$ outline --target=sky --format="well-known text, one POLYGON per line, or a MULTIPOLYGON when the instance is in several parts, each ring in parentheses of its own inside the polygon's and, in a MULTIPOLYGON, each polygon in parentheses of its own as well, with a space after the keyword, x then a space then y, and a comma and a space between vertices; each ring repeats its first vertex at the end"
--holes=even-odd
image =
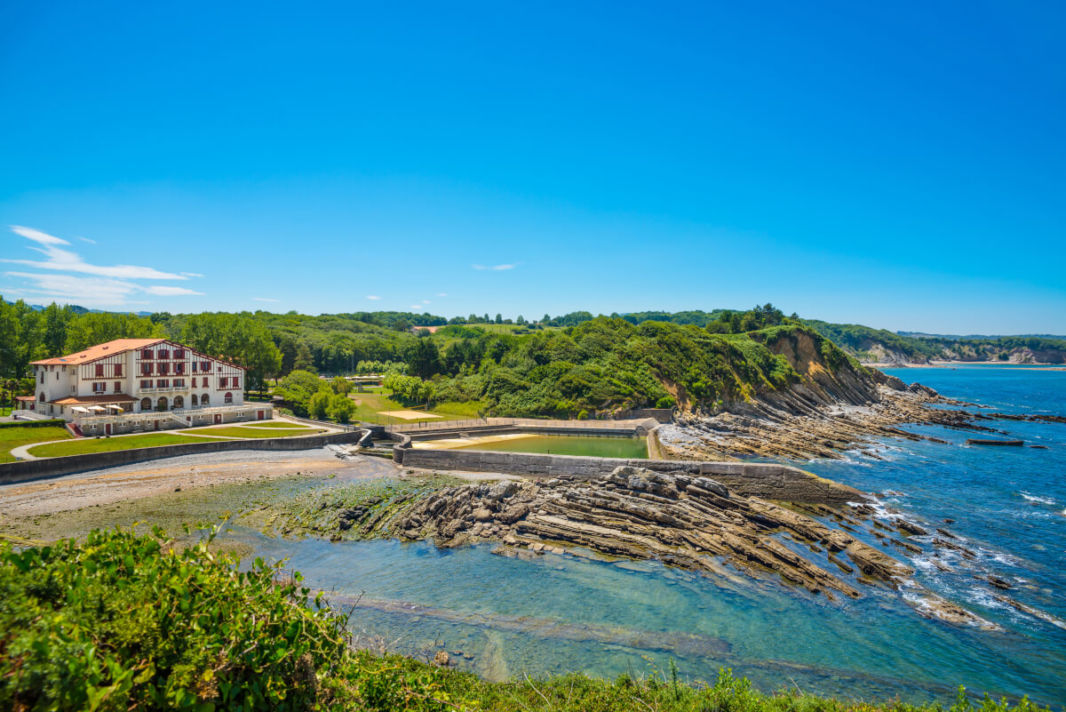
POLYGON ((115 311, 290 310, 313 314, 377 310, 539 317, 545 313, 746 308, 767 302, 809 318, 935 333, 1066 333, 1066 9, 1062 2, 511 3, 11 2, 0 3, 0 296, 41 304, 56 301, 115 311))

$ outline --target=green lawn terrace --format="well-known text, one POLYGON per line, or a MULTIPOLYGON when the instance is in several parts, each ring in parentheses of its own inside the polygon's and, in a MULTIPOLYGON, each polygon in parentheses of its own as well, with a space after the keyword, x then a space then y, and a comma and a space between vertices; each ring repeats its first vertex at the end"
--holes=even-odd
POLYGON ((0 429, 0 462, 13 462, 19 459, 30 459, 59 457, 181 444, 200 443, 211 440, 230 440, 298 437, 321 434, 328 430, 288 421, 266 421, 258 422, 123 435, 75 438, 66 428, 58 425, 10 425, 0 429))

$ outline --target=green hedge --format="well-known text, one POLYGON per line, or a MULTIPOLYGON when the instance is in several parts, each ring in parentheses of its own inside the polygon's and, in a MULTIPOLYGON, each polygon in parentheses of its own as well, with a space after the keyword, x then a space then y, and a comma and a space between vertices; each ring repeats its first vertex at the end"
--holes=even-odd
POLYGON ((9 421, 0 422, 0 428, 25 427, 39 427, 56 426, 65 427, 66 421, 59 419, 49 419, 45 420, 9 421))

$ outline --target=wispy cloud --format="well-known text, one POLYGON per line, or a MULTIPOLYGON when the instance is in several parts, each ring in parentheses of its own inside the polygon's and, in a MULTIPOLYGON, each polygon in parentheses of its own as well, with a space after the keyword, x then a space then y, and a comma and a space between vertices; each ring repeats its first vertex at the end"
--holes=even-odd
POLYGON ((441 292, 437 294, 437 297, 441 297, 441 298, 449 296, 445 292, 441 292))
POLYGON ((184 277, 193 278, 202 278, 206 275, 200 273, 190 272, 180 272, 179 274, 184 277))
POLYGON ((382 297, 381 296, 373 295, 368 295, 367 294, 366 299, 373 301, 378 301, 382 299, 382 297))
POLYGON ((274 303, 280 302, 281 300, 275 298, 257 297, 253 297, 253 301, 261 302, 274 303))
POLYGON ((204 295, 204 293, 190 289, 176 286, 156 285, 139 288, 150 294, 162 296, 204 295))
POLYGON ((179 280, 184 280, 188 278, 178 274, 164 272, 150 267, 129 265, 100 266, 87 263, 76 253, 69 250, 61 249, 61 245, 71 245, 68 241, 31 228, 20 226, 11 226, 12 231, 25 238, 40 245, 31 249, 44 255, 46 260, 28 260, 4 259, 0 262, 23 265, 41 269, 89 274, 97 276, 124 279, 179 280))
POLYGON ((423 308, 423 305, 419 304, 414 304, 409 307, 409 308, 413 310, 419 310, 423 308))
POLYGON ((140 286, 127 281, 104 278, 44 273, 6 272, 4 276, 24 279, 33 285, 20 291, 26 298, 44 301, 54 300, 60 302, 75 303, 81 306, 95 308, 123 306, 130 303, 129 299, 141 290, 140 286))
POLYGON ((486 265, 475 264, 471 267, 476 270, 502 271, 514 269, 517 264, 502 264, 486 266, 486 265))
MULTIPOLYGON (((28 248, 44 256, 44 260, 0 259, 0 263, 23 265, 47 272, 7 271, 5 276, 21 280, 28 284, 6 292, 10 294, 18 293, 26 299, 72 303, 95 308, 128 306, 147 302, 131 300, 138 294, 168 297, 198 295, 204 293, 186 287, 154 284, 139 284, 136 280, 185 280, 192 276, 203 277, 195 273, 174 274, 145 266, 125 265, 96 265, 88 263, 75 251, 63 248, 72 245, 66 240, 26 226, 11 226, 12 232, 32 242, 28 248)), ((97 244, 92 239, 77 237, 90 244, 97 244)))
POLYGON ((431 303, 431 301, 429 300, 422 300, 422 303, 426 305, 432 304, 431 303))

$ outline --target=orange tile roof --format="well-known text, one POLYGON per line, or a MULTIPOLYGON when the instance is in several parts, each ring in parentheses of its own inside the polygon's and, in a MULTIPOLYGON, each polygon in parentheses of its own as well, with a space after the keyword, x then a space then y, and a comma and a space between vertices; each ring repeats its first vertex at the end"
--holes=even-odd
POLYGON ((72 405, 95 404, 118 403, 133 403, 135 399, 124 394, 113 394, 107 395, 71 396, 49 402, 56 405, 72 405))
POLYGON ((119 339, 96 345, 80 352, 64 356, 30 362, 35 365, 78 365, 91 362, 98 359, 132 350, 141 349, 165 341, 162 337, 152 339, 119 339))

